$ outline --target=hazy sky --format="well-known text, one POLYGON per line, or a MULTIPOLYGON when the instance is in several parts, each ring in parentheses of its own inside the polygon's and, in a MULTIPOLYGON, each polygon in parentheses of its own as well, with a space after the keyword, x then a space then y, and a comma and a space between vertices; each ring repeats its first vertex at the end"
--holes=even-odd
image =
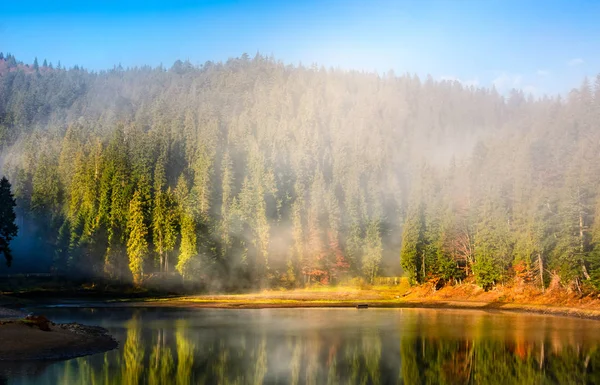
POLYGON ((335 67, 417 73, 422 76, 430 74, 435 78, 456 78, 466 83, 487 86, 494 84, 501 92, 517 87, 539 94, 561 92, 578 85, 585 74, 591 77, 600 72, 600 1, 504 1, 481 0, 427 1, 310 1, 170 1, 143 0, 71 1, 30 0, 26 1, 0 1, 0 51, 12 53, 25 62, 32 62, 34 57, 71 66, 77 64, 92 69, 107 69, 120 62, 124 67, 144 64, 169 66, 177 59, 187 59, 196 64, 210 60, 217 61, 258 51, 289 63, 317 63, 335 67))

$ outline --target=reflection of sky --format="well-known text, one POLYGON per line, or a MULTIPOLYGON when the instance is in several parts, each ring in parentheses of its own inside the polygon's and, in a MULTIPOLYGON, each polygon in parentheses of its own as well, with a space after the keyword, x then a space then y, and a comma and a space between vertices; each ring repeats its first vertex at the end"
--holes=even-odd
POLYGON ((515 86, 538 94, 545 92, 563 92, 579 84, 584 75, 593 76, 600 71, 600 2, 575 0, 570 2, 501 0, 394 1, 318 0, 298 1, 180 1, 137 0, 91 2, 68 0, 47 1, 32 0, 26 2, 0 1, 0 50, 14 53, 21 60, 31 62, 35 56, 70 66, 77 64, 94 69, 104 69, 120 63, 124 66, 170 64, 177 59, 187 59, 196 64, 211 60, 215 61, 258 51, 289 63, 320 64, 385 72, 391 68, 398 73, 411 72, 424 76, 429 73, 436 79, 458 79, 467 84, 488 86, 494 84, 502 93, 515 86))

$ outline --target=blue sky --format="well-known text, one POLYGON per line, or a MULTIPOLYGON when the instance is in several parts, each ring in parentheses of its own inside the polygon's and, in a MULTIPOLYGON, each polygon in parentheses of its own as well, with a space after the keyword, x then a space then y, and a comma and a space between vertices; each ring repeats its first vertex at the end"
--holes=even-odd
POLYGON ((176 59, 188 59, 197 65, 208 60, 217 61, 259 51, 288 63, 320 64, 349 69, 408 72, 440 79, 458 79, 464 83, 485 86, 493 84, 502 92, 517 87, 536 94, 564 92, 580 84, 584 76, 594 77, 600 70, 600 1, 459 0, 435 1, 311 1, 166 1, 144 0, 71 1, 29 0, 25 1, 0 1, 0 51, 12 53, 25 62, 32 62, 34 57, 69 66, 77 64, 95 70, 111 68, 120 63, 125 67, 145 64, 170 66, 176 59))

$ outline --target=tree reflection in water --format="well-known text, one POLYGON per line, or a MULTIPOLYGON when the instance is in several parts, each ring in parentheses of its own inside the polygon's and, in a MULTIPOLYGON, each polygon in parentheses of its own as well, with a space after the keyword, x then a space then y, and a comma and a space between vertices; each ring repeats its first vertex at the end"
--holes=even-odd
POLYGON ((320 311, 315 322, 310 310, 278 316, 277 311, 270 311, 266 320, 247 312, 229 311, 214 313, 198 322, 201 313, 177 313, 166 320, 151 313, 137 310, 113 332, 121 342, 121 347, 115 351, 54 364, 35 376, 10 378, 7 383, 108 384, 259 384, 268 383, 297 384, 537 384, 600 383, 599 326, 592 322, 574 319, 493 313, 426 311, 375 311, 354 321, 355 313, 342 310, 320 311))

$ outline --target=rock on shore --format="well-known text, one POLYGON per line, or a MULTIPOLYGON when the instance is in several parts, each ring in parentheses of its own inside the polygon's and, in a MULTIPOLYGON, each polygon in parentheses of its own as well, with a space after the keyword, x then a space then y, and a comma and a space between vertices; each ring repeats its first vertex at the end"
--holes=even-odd
POLYGON ((88 326, 75 323, 63 324, 54 324, 42 316, 27 317, 20 319, 8 319, 8 313, 4 312, 3 321, 0 321, 0 361, 47 360, 53 360, 68 359, 111 350, 118 346, 117 341, 110 335, 106 329, 96 326, 88 326))

